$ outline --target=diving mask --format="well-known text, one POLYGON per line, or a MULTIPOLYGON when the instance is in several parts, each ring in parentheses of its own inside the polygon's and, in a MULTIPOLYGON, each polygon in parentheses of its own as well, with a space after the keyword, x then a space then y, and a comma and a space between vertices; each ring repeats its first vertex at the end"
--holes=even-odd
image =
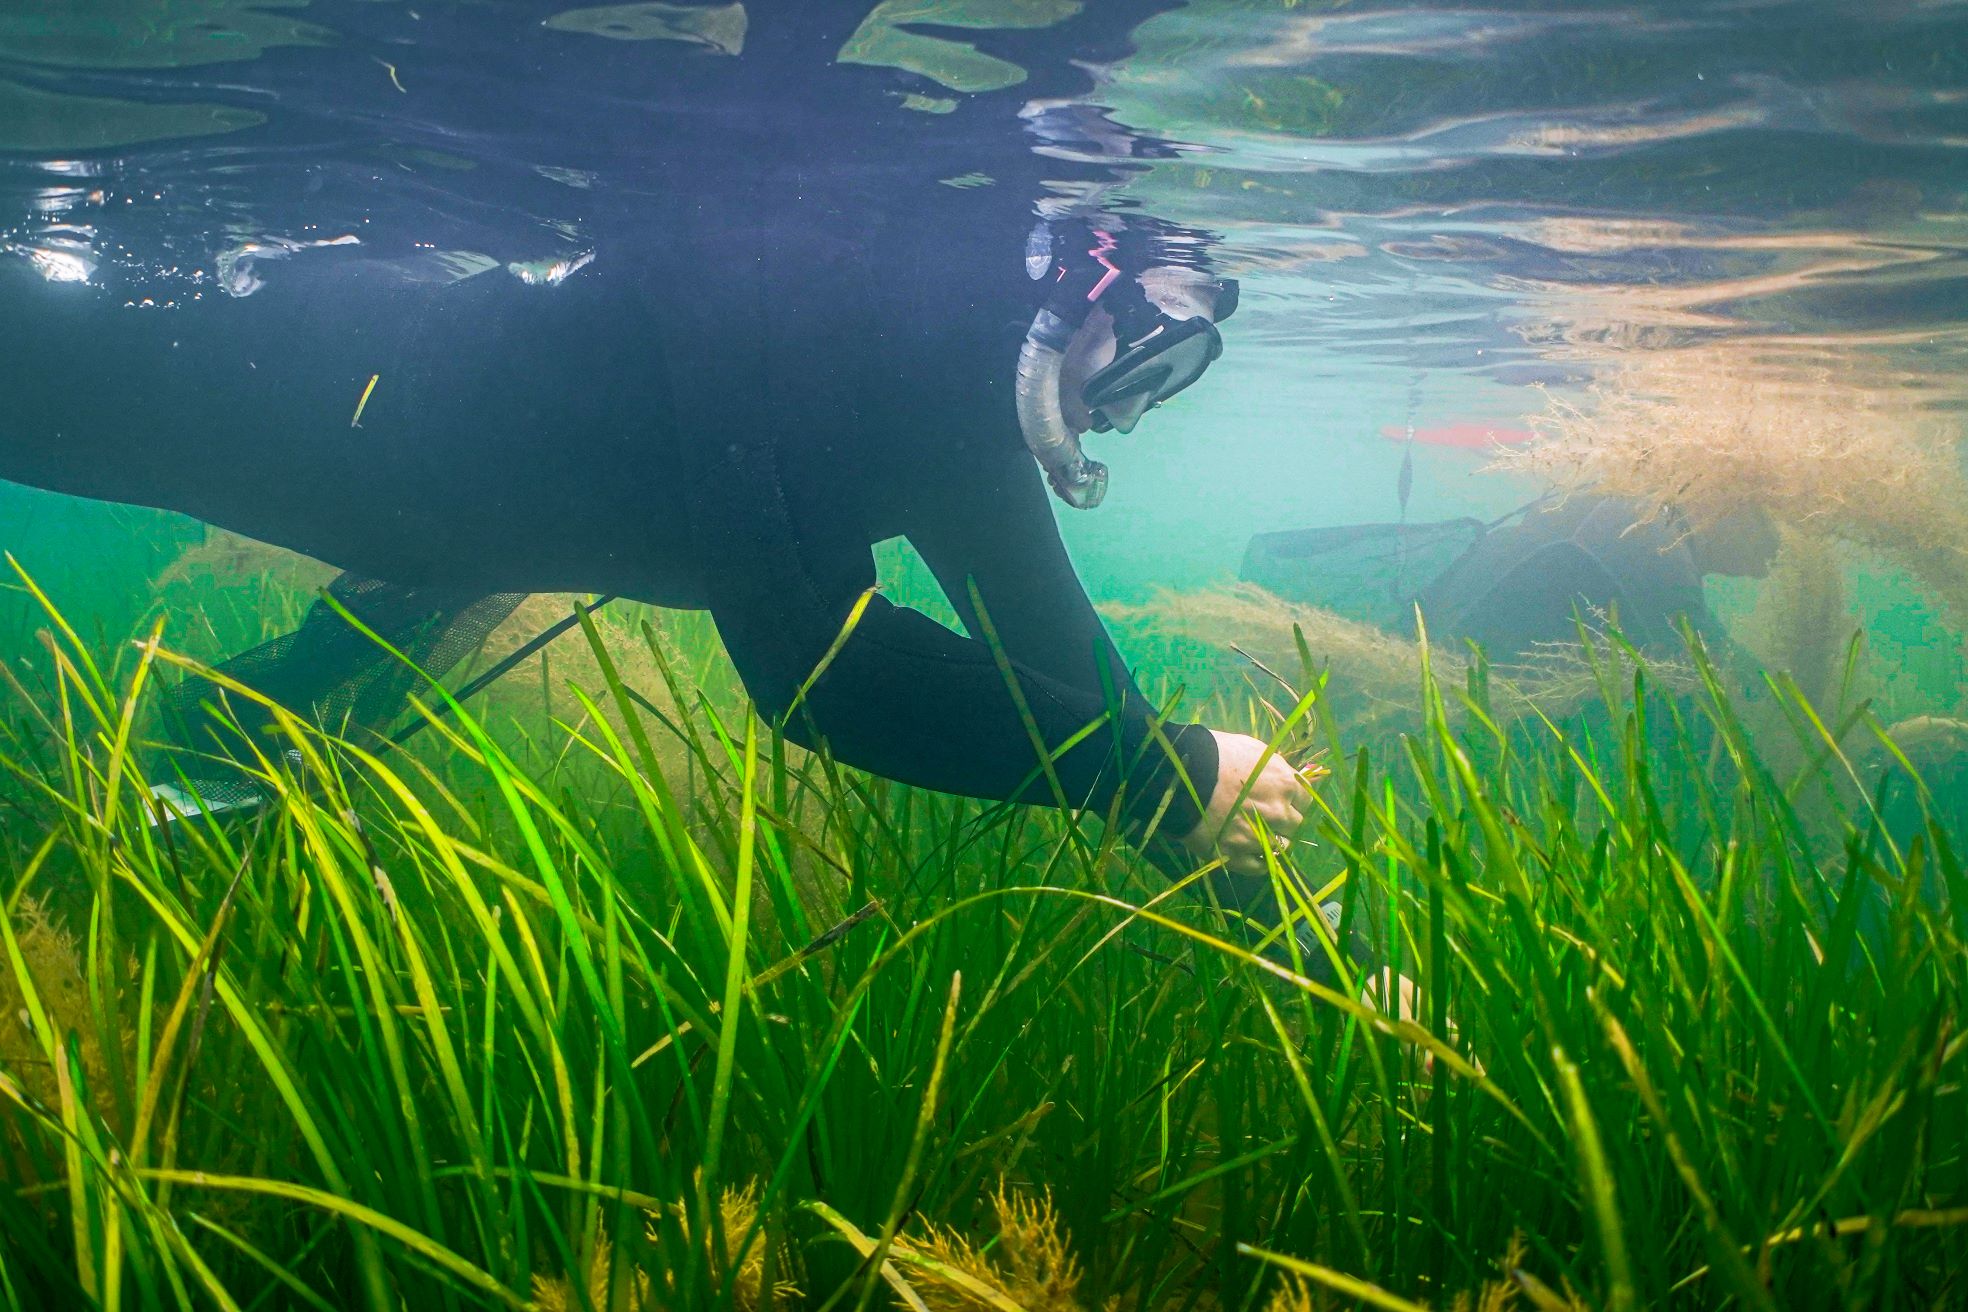
POLYGON ((1202 315, 1181 320, 1157 313, 1148 330, 1121 344, 1114 361, 1090 377, 1082 388, 1082 401, 1093 418, 1093 431, 1131 433, 1143 414, 1193 384, 1222 353, 1222 339, 1215 325, 1202 315))
POLYGON ((1042 221, 1026 244, 1026 270, 1037 281, 1054 270, 1053 289, 1033 320, 1019 351, 1015 391, 1018 422, 1026 445, 1043 468, 1056 496, 1078 510, 1098 506, 1107 488, 1106 466, 1086 456, 1079 439, 1085 429, 1067 419, 1062 392, 1067 353, 1097 306, 1113 324, 1118 356, 1078 388, 1093 430, 1131 432, 1145 412, 1195 382, 1223 350, 1215 322, 1228 317, 1237 304, 1237 283, 1189 268, 1151 265, 1133 276, 1123 272, 1116 236, 1080 221, 1067 234, 1042 221))

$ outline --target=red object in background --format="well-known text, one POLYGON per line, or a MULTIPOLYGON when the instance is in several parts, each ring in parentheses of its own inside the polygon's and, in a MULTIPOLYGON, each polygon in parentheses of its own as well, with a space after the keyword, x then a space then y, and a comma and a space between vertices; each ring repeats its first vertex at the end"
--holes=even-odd
MULTIPOLYGON (((1512 446, 1532 441, 1535 434, 1529 430, 1499 422, 1475 421, 1458 421, 1445 425, 1415 429, 1414 440, 1420 444, 1446 448, 1482 451, 1497 446, 1512 446)), ((1407 438, 1407 430, 1397 426, 1387 426, 1380 431, 1384 439, 1403 443, 1407 438)))

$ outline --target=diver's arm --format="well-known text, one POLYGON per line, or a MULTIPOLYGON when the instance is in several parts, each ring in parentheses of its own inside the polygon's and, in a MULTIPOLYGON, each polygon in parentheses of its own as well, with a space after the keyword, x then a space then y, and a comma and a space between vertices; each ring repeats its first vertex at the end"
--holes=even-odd
MULTIPOLYGON (((706 582, 710 607, 731 656, 763 715, 784 719, 790 738, 809 745, 822 739, 841 762, 915 785, 977 797, 1043 803, 1060 800, 1042 769, 1034 736, 1052 752, 1107 714, 1102 694, 1008 656, 1017 699, 990 646, 874 595, 819 677, 799 695, 847 625, 859 597, 876 582, 872 554, 842 508, 816 506, 806 515, 787 498, 769 445, 742 451, 711 499, 727 509, 703 530, 715 552, 706 582)), ((1056 760, 1053 770, 1068 805, 1106 808, 1126 776, 1130 812, 1159 803, 1146 790, 1170 788, 1177 773, 1137 702, 1118 727, 1099 727, 1056 760)), ((1168 737, 1202 789, 1215 779, 1215 744, 1207 732, 1175 732, 1168 737)), ((1171 799, 1165 829, 1179 833, 1194 826, 1196 802, 1179 795, 1171 799)), ((1089 661, 1086 683, 1098 684, 1089 661)))
POLYGON ((1023 449, 1006 444, 1004 450, 970 451, 958 470, 949 458, 935 488, 926 488, 906 535, 933 573, 970 635, 985 637, 984 620, 1012 660, 1097 696, 1106 682, 1133 701, 1142 697, 1090 599, 1065 548, 1039 468, 1023 449), (970 591, 974 586, 985 613, 980 619, 970 591))
MULTIPOLYGON (((1102 699, 1012 663, 1007 677, 984 644, 962 637, 922 614, 873 597, 848 639, 789 716, 800 686, 851 613, 853 596, 830 608, 815 606, 798 622, 774 603, 759 606, 756 626, 728 606, 714 612, 735 662, 764 713, 785 718, 789 738, 810 746, 823 739, 838 760, 894 779, 942 791, 993 799, 1107 808, 1123 779, 1124 763, 1134 763, 1126 804, 1132 816, 1160 801, 1141 790, 1174 785, 1176 773, 1142 715, 1125 716, 1121 732, 1102 725, 1053 761, 1059 792, 1040 766, 1039 743, 1052 753, 1106 714, 1102 699)), ((1214 780, 1214 744, 1208 733, 1171 730, 1169 738, 1188 770, 1214 780)), ((1178 794, 1170 803, 1169 828, 1192 829, 1197 808, 1178 794)))
POLYGON ((1159 828, 1166 835, 1187 833, 1215 788, 1218 743, 1201 725, 1161 720, 1162 712, 1138 688, 1095 609, 1065 549, 1040 472, 1024 450, 1008 445, 971 447, 959 474, 946 467, 935 494, 927 487, 907 535, 935 575, 969 633, 985 646, 994 642, 1018 669, 1039 673, 1103 710, 1113 698, 1122 718, 1119 742, 1123 759, 1132 761, 1130 795, 1136 799, 1163 797, 1170 781, 1186 780, 1159 828))
MULTIPOLYGON (((971 634, 992 634, 1012 660, 1105 701, 1107 687, 1122 700, 1124 725, 1149 725, 1158 711, 1139 691, 1103 625, 1066 551, 1039 472, 1025 451, 1008 445, 968 447, 966 460, 946 453, 941 497, 924 496, 926 513, 917 516, 908 535, 945 589, 971 634), (971 595, 973 587, 985 613, 979 617, 971 595)), ((1256 883, 1268 888, 1262 837, 1255 825, 1233 822, 1232 803, 1261 818, 1269 834, 1289 834, 1301 824, 1308 799, 1305 784, 1291 764, 1248 735, 1206 729, 1198 724, 1164 724, 1193 794, 1181 787, 1157 832, 1176 841, 1192 857, 1201 861, 1220 851, 1234 875, 1266 876, 1256 883)), ((1167 792, 1155 772, 1168 758, 1150 753, 1130 788, 1134 795, 1155 799, 1167 792)))

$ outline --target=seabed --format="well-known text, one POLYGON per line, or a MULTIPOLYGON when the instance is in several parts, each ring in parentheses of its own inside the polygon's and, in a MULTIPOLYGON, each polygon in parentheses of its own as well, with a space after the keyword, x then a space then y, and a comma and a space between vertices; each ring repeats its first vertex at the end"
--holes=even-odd
MULTIPOLYGON (((1399 705, 1330 686, 1318 657, 1197 687, 1204 713, 1325 761, 1317 816, 1273 886, 1293 914, 1338 897, 1354 944, 1418 983, 1411 1020, 1374 1011, 1354 970, 1337 975, 1212 906, 1207 867, 1167 876, 1122 844, 1104 817, 979 804, 888 784, 793 747, 752 716, 703 619, 613 606, 468 706, 427 685, 415 713, 431 722, 403 751, 283 711, 245 769, 266 801, 244 814, 161 816, 151 782, 193 793, 215 764, 161 748, 163 694, 211 655, 306 603, 298 582, 188 574, 209 633, 149 623, 124 641, 84 635, 20 574, 18 652, 0 688, 0 1162, 0 1303, 10 1306, 1100 1309, 1944 1307, 1967 1297, 1964 1069, 1968 910, 1956 797, 1935 788, 1852 688, 1814 700, 1781 675, 1744 689, 1701 650, 1657 668, 1606 642, 1573 651, 1561 687, 1418 646, 1399 705)), ((569 605, 540 598, 492 643, 494 654, 569 605)), ((236 687, 211 700, 236 716, 254 695, 236 687)))

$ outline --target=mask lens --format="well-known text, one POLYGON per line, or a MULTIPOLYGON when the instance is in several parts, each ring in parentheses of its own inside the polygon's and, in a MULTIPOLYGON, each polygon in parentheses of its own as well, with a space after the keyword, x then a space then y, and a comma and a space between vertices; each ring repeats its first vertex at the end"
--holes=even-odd
POLYGON ((1125 350, 1114 362, 1088 380, 1082 391, 1082 400, 1094 418, 1096 431, 1131 432, 1146 411, 1194 383, 1221 352, 1221 337, 1209 320, 1199 317, 1177 322, 1163 318, 1154 331, 1125 350))

